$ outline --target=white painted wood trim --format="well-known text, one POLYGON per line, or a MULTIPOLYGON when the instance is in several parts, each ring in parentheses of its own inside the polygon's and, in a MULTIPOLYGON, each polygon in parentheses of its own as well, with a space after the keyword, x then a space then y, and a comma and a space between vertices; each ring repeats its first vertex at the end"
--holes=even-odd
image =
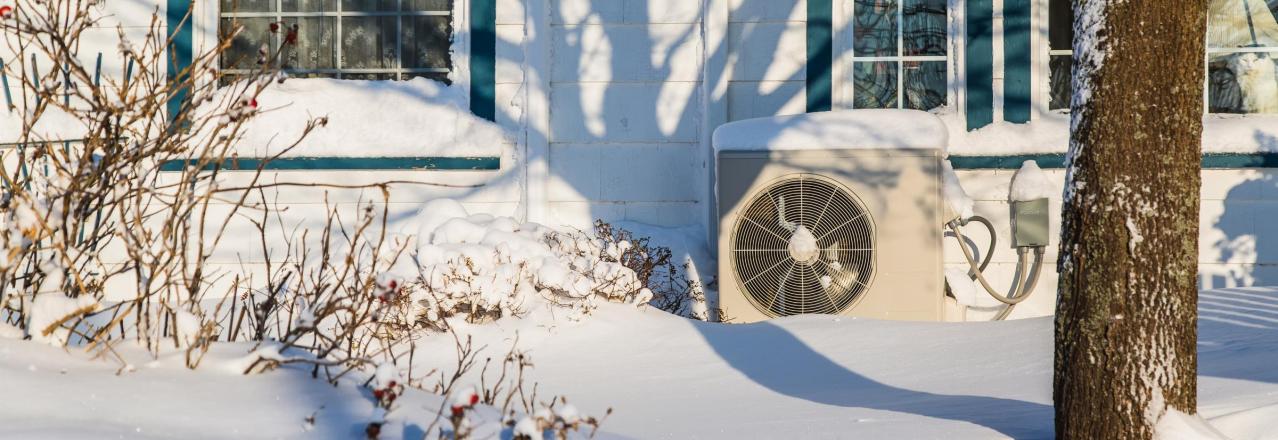
POLYGON ((1004 120, 1005 61, 1004 38, 1004 0, 992 0, 993 5, 992 24, 992 74, 993 82, 991 91, 993 96, 993 122, 997 123, 1004 120))
POLYGON ((728 114, 728 87, 732 76, 727 35, 729 26, 730 0, 704 0, 702 4, 702 79, 701 83, 702 107, 700 140, 703 151, 704 201, 703 216, 706 229, 707 245, 714 250, 718 229, 716 160, 713 145, 713 132, 719 126, 727 122, 728 114))
POLYGON ((1044 117, 1051 113, 1049 109, 1050 93, 1049 41, 1047 37, 1049 30, 1048 4, 1049 0, 1033 0, 1031 4, 1031 109, 1031 119, 1036 120, 1044 117))
POLYGON ((951 37, 949 43, 950 59, 949 68, 951 105, 963 125, 963 131, 966 131, 966 93, 967 79, 965 70, 966 66, 965 52, 966 32, 965 9, 965 0, 948 0, 947 5, 950 14, 949 21, 950 26, 949 31, 951 37))
POLYGON ((524 221, 546 223, 549 219, 549 196, 548 192, 550 140, 551 134, 550 108, 552 44, 551 8, 548 0, 526 0, 525 14, 524 69, 524 79, 526 88, 525 133, 525 142, 523 150, 523 193, 521 199, 524 221))

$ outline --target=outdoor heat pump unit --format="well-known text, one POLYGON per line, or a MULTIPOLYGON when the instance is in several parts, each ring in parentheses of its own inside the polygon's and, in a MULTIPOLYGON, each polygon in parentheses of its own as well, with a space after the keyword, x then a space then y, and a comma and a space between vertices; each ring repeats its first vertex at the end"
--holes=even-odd
POLYGON ((792 315, 814 313, 906 320, 944 320, 946 303, 942 256, 943 225, 956 217, 942 196, 942 164, 947 133, 944 123, 930 113, 908 110, 855 110, 752 119, 725 124, 715 131, 720 306, 723 316, 742 323, 792 315))

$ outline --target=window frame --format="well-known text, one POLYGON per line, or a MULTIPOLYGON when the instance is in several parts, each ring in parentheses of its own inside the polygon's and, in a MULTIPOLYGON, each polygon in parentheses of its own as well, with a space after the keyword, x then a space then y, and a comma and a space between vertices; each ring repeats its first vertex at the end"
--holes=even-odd
POLYGON ((925 111, 936 111, 959 108, 958 100, 961 91, 956 80, 958 71, 961 67, 960 58, 955 52, 961 49, 960 38, 963 27, 962 0, 946 0, 946 30, 945 55, 904 55, 904 30, 903 21, 904 1, 898 0, 896 17, 897 23, 896 42, 898 50, 896 56, 856 56, 854 50, 855 38, 855 3, 850 0, 834 1, 834 37, 833 48, 836 58, 833 62, 832 71, 834 78, 832 82, 833 107, 839 109, 854 109, 855 92, 853 62, 893 62, 897 65, 896 106, 892 109, 905 109, 904 90, 905 77, 904 64, 908 62, 944 62, 946 71, 945 101, 942 105, 925 111))
MULTIPOLYGON (((471 49, 471 26, 470 5, 472 0, 452 0, 452 41, 449 47, 452 67, 447 75, 452 87, 461 89, 463 95, 469 97, 471 93, 470 57, 471 49)), ((192 12, 196 32, 194 48, 196 54, 210 50, 218 44, 220 21, 223 17, 219 1, 196 2, 198 6, 192 12)), ((369 13, 344 12, 350 16, 443 15, 437 14, 404 13, 397 11, 382 11, 369 13)), ((279 17, 280 13, 268 12, 257 13, 235 13, 235 17, 244 14, 255 14, 266 17, 279 17)), ((317 16, 337 16, 337 11, 327 13, 313 13, 317 16)), ((308 13, 290 13, 289 16, 301 16, 308 13)), ((347 69, 347 73, 358 73, 347 69)), ((277 7, 281 0, 271 0, 277 2, 277 7)), ((220 66, 221 59, 215 61, 220 66)), ((468 107, 474 106, 468 101, 468 107)))
MULTIPOLYGON (((1032 62, 1033 95, 1032 108, 1032 119, 1044 116, 1067 117, 1070 113, 1070 108, 1050 109, 1051 95, 1051 79, 1050 60, 1052 56, 1065 55, 1072 55, 1072 50, 1051 50, 1048 37, 1050 30, 1050 0, 1036 0, 1032 3, 1034 22, 1032 35, 1035 58, 1032 62)), ((1278 46, 1261 47, 1213 48, 1206 42, 1202 64, 1204 68, 1203 100, 1202 109, 1204 117, 1211 116, 1228 118, 1232 117, 1269 118, 1278 117, 1278 114, 1264 113, 1245 113, 1211 112, 1209 96, 1210 88, 1208 83, 1211 79, 1209 70, 1210 60, 1213 55, 1253 52, 1258 53, 1268 53, 1278 58, 1278 46)))

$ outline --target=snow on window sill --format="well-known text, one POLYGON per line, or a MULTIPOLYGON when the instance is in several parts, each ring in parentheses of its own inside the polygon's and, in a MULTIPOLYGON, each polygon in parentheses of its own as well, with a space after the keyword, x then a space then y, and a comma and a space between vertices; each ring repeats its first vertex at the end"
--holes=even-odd
MULTIPOLYGON (((1021 124, 999 121, 977 130, 965 131, 963 121, 959 114, 948 112, 937 115, 945 120, 950 131, 948 151, 951 155, 966 156, 979 156, 1064 153, 1069 148, 1069 113, 1053 111, 1041 114, 1029 122, 1021 124)), ((1203 118, 1203 153, 1269 153, 1278 152, 1278 115, 1267 114, 1263 115, 1209 114, 1203 118)))

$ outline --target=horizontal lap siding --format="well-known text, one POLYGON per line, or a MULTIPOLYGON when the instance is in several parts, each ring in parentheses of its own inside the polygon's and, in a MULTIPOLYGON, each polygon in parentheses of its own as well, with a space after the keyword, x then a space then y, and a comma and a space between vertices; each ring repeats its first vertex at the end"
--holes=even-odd
MULTIPOLYGON (((1199 243, 1200 287, 1211 288, 1258 285, 1278 285, 1278 235, 1274 234, 1278 216, 1278 169, 1218 170, 1203 170, 1202 200, 1199 229, 1199 243)), ((993 221, 999 237, 988 277, 998 289, 1006 289, 1015 274, 1016 253, 1011 247, 1009 206, 1006 201, 1013 170, 959 170, 958 174, 966 191, 976 200, 975 212, 993 221)), ((1056 281, 1055 265, 1059 241, 1060 197, 1052 197, 1049 214, 1051 243, 1048 247, 1041 280, 1034 296, 1020 306, 1014 316, 1034 316, 1052 314, 1056 281)), ((965 260, 954 239, 947 236, 945 243, 945 262, 949 267, 966 268, 965 260)), ((965 234, 981 246, 986 246, 988 241, 984 228, 975 222, 964 229, 965 234)), ((1043 170, 1055 186, 1064 188, 1064 170, 1043 170)))
POLYGON ((703 194, 699 191, 704 162, 700 143, 702 43, 701 4, 679 0, 624 0, 604 2, 581 0, 551 0, 550 5, 550 120, 549 171, 546 184, 552 222, 582 227, 596 219, 631 220, 670 225, 693 223, 703 194))

